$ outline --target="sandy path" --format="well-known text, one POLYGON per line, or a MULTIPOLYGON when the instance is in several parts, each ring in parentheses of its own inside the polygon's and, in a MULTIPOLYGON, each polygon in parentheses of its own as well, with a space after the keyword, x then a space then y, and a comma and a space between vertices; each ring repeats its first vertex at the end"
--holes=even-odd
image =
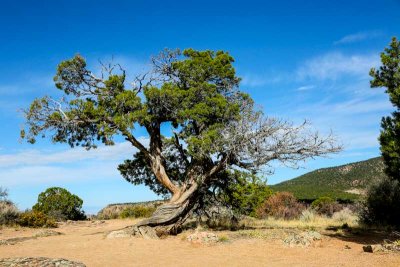
MULTIPOLYGON (((147 240, 136 238, 105 239, 102 232, 113 229, 117 229, 133 223, 128 220, 113 220, 97 226, 86 223, 82 225, 66 225, 54 230, 65 233, 65 235, 40 238, 26 241, 11 246, 0 246, 0 258, 8 257, 39 256, 55 258, 60 257, 83 262, 88 266, 219 266, 396 266, 400 266, 400 254, 390 253, 386 254, 378 253, 371 254, 362 252, 362 245, 333 238, 326 239, 314 247, 304 248, 291 248, 283 246, 282 241, 270 241, 251 239, 245 239, 214 245, 206 245, 192 244, 182 240, 178 237, 173 237, 162 240, 147 240), (349 245, 352 249, 344 249, 344 245, 349 245)), ((32 235, 39 230, 25 229, 18 231, 3 228, 0 232, 0 239, 32 235)))

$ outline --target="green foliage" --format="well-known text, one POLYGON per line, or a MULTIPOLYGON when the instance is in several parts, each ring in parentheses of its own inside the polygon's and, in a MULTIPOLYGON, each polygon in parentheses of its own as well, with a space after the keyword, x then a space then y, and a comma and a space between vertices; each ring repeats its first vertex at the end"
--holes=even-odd
POLYGON ((157 207, 165 203, 165 201, 160 200, 156 200, 154 201, 148 201, 132 203, 122 203, 110 204, 105 207, 98 212, 96 216, 99 219, 106 219, 104 220, 122 218, 121 214, 125 209, 127 212, 127 214, 123 216, 129 217, 131 209, 132 210, 142 210, 144 211, 140 213, 145 215, 147 217, 149 213, 155 211, 157 207), (143 208, 134 208, 139 206, 143 208))
POLYGON ((310 207, 316 210, 317 210, 323 206, 328 204, 328 205, 333 203, 335 202, 333 198, 322 196, 324 197, 320 197, 312 202, 310 207))
POLYGON ((371 69, 370 74, 373 78, 371 81, 371 87, 385 87, 391 102, 395 108, 395 111, 389 116, 382 118, 381 127, 381 133, 379 139, 381 147, 380 148, 386 166, 385 171, 390 178, 400 181, 400 42, 395 38, 393 38, 388 48, 385 48, 384 52, 381 53, 381 59, 382 65, 379 70, 371 69))
POLYGON ((234 208, 235 211, 241 214, 250 216, 255 217, 257 208, 269 197, 272 195, 272 191, 269 187, 265 182, 255 175, 249 173, 236 171, 231 174, 235 177, 229 180, 233 181, 224 189, 223 193, 224 201, 234 208))
POLYGON ((124 219, 125 218, 143 218, 150 217, 153 213, 155 211, 155 207, 145 206, 137 205, 139 206, 133 206, 125 208, 120 214, 119 217, 124 219))
POLYGON ((269 216, 286 220, 298 218, 302 212, 305 208, 303 204, 299 203, 295 196, 291 193, 287 192, 277 192, 266 200, 257 210, 257 217, 261 218, 265 218, 269 216))
MULTIPOLYGON (((236 75, 233 58, 228 52, 218 51, 186 49, 182 52, 166 50, 152 60, 152 70, 142 76, 137 77, 133 83, 127 83, 125 72, 120 65, 103 65, 101 77, 87 69, 86 59, 78 55, 59 64, 54 79, 56 86, 63 94, 61 100, 56 100, 48 96, 36 99, 31 104, 29 108, 24 111, 26 119, 26 128, 21 131, 21 137, 32 143, 39 137, 50 135, 53 142, 66 143, 72 147, 81 146, 87 149, 96 148, 98 144, 113 145, 115 136, 122 137, 139 151, 117 168, 126 180, 134 184, 144 184, 156 193, 168 197, 189 199, 189 208, 182 210, 181 215, 208 201, 202 198, 216 197, 213 193, 219 194, 232 184, 234 170, 256 172, 271 160, 278 160, 295 167, 297 162, 308 158, 337 152, 341 150, 332 136, 320 137, 317 132, 310 131, 306 123, 296 128, 289 122, 272 118, 264 118, 262 112, 254 107, 254 103, 248 94, 239 90, 240 79, 236 75), (142 130, 147 130, 150 143, 144 142, 137 136, 142 130), (170 126, 169 136, 163 136, 164 126, 170 126)), ((250 214, 263 195, 269 194, 269 190, 258 182, 252 185, 229 189, 243 192, 246 196, 240 198, 236 193, 237 205, 250 214), (252 192, 261 189, 260 197, 252 192)), ((77 219, 77 214, 64 213, 63 207, 52 208, 38 204, 36 209, 77 219)))
POLYGON ((57 187, 52 187, 39 194, 38 198, 38 202, 33 207, 34 211, 42 212, 47 215, 57 220, 81 220, 86 218, 85 213, 81 210, 83 202, 82 199, 63 188, 57 187))
POLYGON ((40 227, 49 227, 47 228, 57 227, 57 225, 54 219, 49 217, 45 213, 38 211, 27 211, 22 213, 21 213, 18 220, 18 223, 20 226, 37 228, 40 227))
POLYGON ((298 199, 311 201, 324 196, 343 201, 354 201, 359 199, 361 196, 344 191, 354 189, 366 190, 370 185, 378 180, 386 177, 384 170, 384 163, 380 157, 367 160, 330 168, 319 169, 300 176, 291 180, 270 186, 273 191, 285 191, 292 192, 298 199))
POLYGON ((396 180, 389 179, 385 179, 371 187, 363 204, 363 210, 361 213, 361 217, 364 222, 368 224, 379 225, 390 225, 400 227, 400 182, 396 180))

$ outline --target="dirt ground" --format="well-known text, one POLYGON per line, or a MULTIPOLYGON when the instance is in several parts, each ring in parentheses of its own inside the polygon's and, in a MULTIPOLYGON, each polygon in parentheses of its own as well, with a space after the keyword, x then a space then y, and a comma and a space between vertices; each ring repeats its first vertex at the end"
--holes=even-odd
MULTIPOLYGON (((63 235, 36 238, 22 241, 12 245, 0 245, 0 258, 19 257, 39 257, 62 258, 82 262, 88 266, 227 266, 400 266, 400 253, 391 252, 365 253, 362 249, 363 243, 374 241, 373 237, 368 240, 364 238, 342 238, 324 235, 322 240, 308 247, 289 247, 284 245, 282 240, 276 239, 236 238, 230 238, 225 242, 219 242, 215 244, 194 244, 189 242, 184 238, 184 234, 160 240, 147 240, 139 238, 121 238, 109 239, 105 238, 105 232, 112 230, 119 229, 135 223, 131 220, 110 220, 103 222, 82 222, 75 224, 64 224, 54 230, 63 233, 63 235)), ((0 240, 18 237, 27 237, 35 235, 40 229, 14 228, 2 228, 0 232, 0 240)), ((217 232, 218 235, 230 235, 230 232, 217 232)))

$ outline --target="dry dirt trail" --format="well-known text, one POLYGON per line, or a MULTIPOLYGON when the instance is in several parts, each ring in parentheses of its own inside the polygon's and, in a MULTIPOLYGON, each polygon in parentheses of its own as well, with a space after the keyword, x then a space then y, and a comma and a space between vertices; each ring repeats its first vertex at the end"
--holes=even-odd
MULTIPOLYGON (((139 238, 124 238, 108 239, 104 238, 104 232, 124 227, 135 223, 130 220, 111 220, 101 224, 88 222, 68 225, 64 225, 54 230, 63 233, 63 235, 44 237, 22 241, 13 245, 0 245, 0 258, 19 257, 39 257, 62 258, 81 262, 89 266, 230 266, 365 266, 400 266, 400 253, 363 253, 362 244, 331 238, 324 239, 317 244, 307 248, 295 247, 287 247, 279 240, 242 239, 212 245, 192 244, 178 236, 160 240, 147 240, 139 238), (346 245, 352 249, 344 249, 346 245)), ((7 228, 0 230, 0 239, 32 236, 40 230, 34 229, 21 229, 17 230, 7 228)))

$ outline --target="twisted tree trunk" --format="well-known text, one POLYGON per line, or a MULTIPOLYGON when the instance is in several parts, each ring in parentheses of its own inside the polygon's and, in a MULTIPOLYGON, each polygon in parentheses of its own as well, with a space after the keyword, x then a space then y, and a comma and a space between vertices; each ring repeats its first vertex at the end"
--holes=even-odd
POLYGON ((188 218, 198 202, 200 195, 197 185, 194 185, 186 191, 182 193, 178 199, 170 198, 174 200, 159 206, 151 217, 145 219, 132 226, 129 226, 123 229, 111 232, 108 236, 138 236, 155 239, 162 236, 178 234, 181 230, 181 227, 188 218))

